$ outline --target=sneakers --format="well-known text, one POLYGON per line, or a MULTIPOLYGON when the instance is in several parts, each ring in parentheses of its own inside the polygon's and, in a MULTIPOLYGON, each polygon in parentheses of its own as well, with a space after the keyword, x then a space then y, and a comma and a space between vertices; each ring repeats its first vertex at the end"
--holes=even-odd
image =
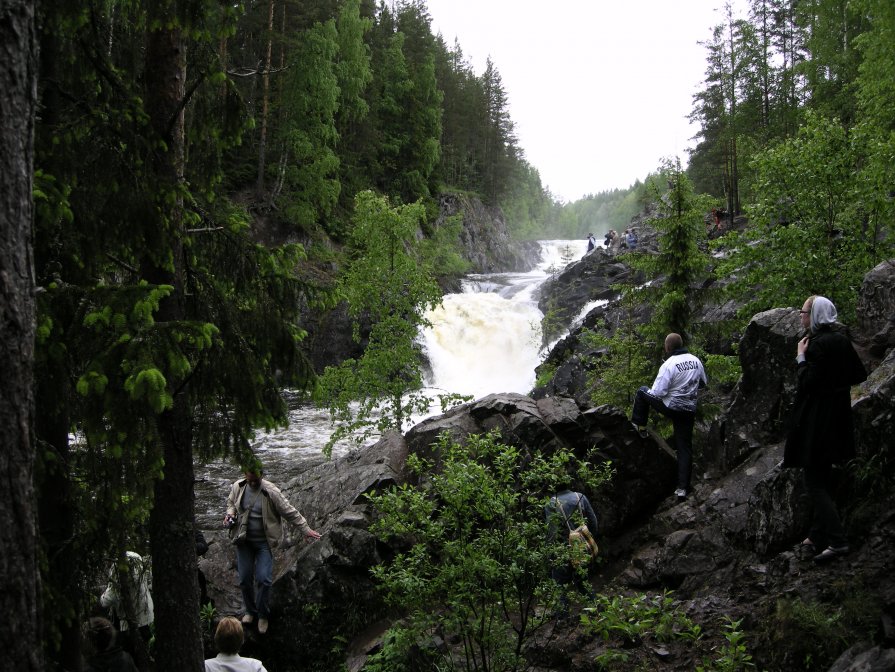
POLYGON ((678 502, 681 502, 685 501, 687 494, 686 490, 682 489, 677 489, 674 494, 677 498, 678 502))
POLYGON ((813 558, 816 563, 824 563, 845 555, 849 553, 850 549, 848 545, 838 546, 840 547, 829 546, 813 558))
POLYGON ((633 422, 631 424, 632 426, 642 438, 649 438, 649 432, 645 426, 640 426, 633 422))
POLYGON ((254 616, 251 614, 247 613, 242 616, 241 621, 244 625, 251 625, 254 621, 254 616))
POLYGON ((268 619, 264 618, 260 618, 258 622, 258 628, 257 626, 258 633, 263 635, 267 633, 269 624, 268 619))

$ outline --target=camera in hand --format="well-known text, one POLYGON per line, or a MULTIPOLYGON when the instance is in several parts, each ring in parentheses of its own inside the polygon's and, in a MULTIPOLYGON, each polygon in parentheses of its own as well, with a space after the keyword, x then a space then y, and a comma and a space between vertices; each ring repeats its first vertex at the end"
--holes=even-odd
POLYGON ((231 529, 236 526, 237 522, 237 518, 229 514, 225 515, 225 526, 227 529, 231 529))

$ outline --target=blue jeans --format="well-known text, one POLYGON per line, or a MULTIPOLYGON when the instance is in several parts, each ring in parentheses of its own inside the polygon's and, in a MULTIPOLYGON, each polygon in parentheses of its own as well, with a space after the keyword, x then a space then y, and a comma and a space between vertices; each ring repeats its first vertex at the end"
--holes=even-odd
POLYGON ((262 541, 247 540, 243 544, 237 547, 237 563, 239 579, 246 613, 261 618, 267 619, 269 615, 269 595, 272 578, 273 563, 271 550, 266 540, 262 541), (257 582, 257 595, 255 588, 257 582))
POLYGON ((669 408, 665 404, 661 399, 650 394, 648 386, 642 386, 636 391, 632 414, 632 422, 639 426, 646 426, 651 407, 672 420, 675 446, 678 465, 677 484, 678 488, 689 492, 692 466, 692 440, 695 421, 695 412, 681 411, 669 408))

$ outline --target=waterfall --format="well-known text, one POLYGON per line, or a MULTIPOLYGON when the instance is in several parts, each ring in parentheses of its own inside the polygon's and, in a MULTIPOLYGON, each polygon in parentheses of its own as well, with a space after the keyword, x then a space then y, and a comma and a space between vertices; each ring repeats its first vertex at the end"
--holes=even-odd
POLYGON ((430 363, 431 374, 427 384, 435 392, 444 391, 478 397, 497 392, 528 393, 535 383, 535 368, 540 363, 542 351, 541 312, 537 307, 536 291, 548 277, 581 257, 586 248, 586 241, 551 240, 541 242, 542 259, 535 269, 527 273, 503 273, 469 276, 462 284, 462 293, 445 295, 442 304, 426 315, 432 325, 421 333, 420 340, 430 363))

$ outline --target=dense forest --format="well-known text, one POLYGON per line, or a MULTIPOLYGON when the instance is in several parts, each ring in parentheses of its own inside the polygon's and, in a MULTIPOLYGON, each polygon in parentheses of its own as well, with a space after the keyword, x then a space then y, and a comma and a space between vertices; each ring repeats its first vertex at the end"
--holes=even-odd
MULTIPOLYGON (((3 244, 4 442, 10 449, 0 464, 11 504, 4 509, 4 585, 3 607, 15 618, 2 637, 6 655, 24 670, 80 669, 80 624, 110 566, 130 548, 152 555, 156 602, 153 654, 157 669, 201 670, 203 656, 196 571, 193 508, 194 461, 222 456, 248 460, 253 432, 286 422, 283 388, 310 389, 316 377, 302 353, 301 310, 330 307, 342 297, 333 278, 362 223, 354 206, 382 196, 389 208, 412 207, 421 233, 448 249, 453 244, 432 230, 439 192, 462 191, 503 209, 516 238, 577 237, 621 227, 647 202, 662 196, 657 172, 634 185, 562 205, 547 191, 515 138, 510 100, 495 62, 476 74, 457 45, 433 34, 425 1, 318 0, 221 3, 196 0, 45 2, 0 2, 0 36, 8 57, 0 70, 3 137, 0 184, 3 244)), ((708 42, 704 86, 694 101, 693 118, 701 125, 686 171, 695 188, 732 214, 746 212, 754 223, 735 259, 742 288, 761 283, 754 306, 824 290, 848 315, 861 274, 892 251, 895 172, 895 5, 888 0, 752 0, 748 18, 733 18, 730 8, 708 42)))

